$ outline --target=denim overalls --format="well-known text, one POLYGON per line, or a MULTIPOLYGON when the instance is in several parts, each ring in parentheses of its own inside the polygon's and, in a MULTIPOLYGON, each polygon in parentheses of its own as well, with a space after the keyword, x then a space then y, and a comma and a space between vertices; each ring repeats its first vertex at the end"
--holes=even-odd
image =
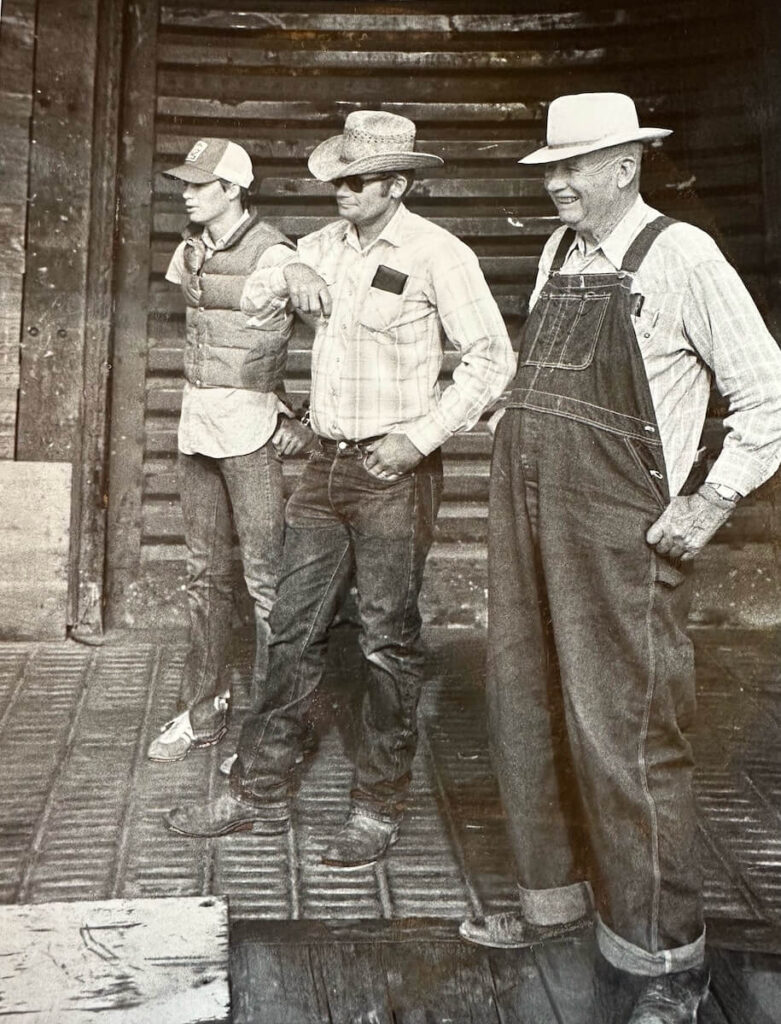
POLYGON ((690 746, 685 734, 694 712, 693 653, 685 632, 690 596, 687 570, 656 554, 644 536, 670 499, 664 457, 644 364, 632 321, 644 299, 633 292, 633 277, 653 242, 672 221, 660 217, 639 233, 617 274, 560 274, 574 234, 565 232, 548 279, 526 325, 508 408, 497 430, 492 467, 489 525, 489 622, 488 699, 493 753, 519 873, 523 911, 538 924, 566 920, 587 909, 589 880, 599 916, 598 933, 601 950, 618 967, 649 975, 694 966, 702 961, 703 931, 690 746))

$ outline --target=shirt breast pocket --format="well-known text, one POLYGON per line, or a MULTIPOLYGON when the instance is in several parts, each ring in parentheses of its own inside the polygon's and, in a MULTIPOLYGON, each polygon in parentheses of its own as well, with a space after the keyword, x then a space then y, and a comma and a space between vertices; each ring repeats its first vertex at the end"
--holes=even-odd
POLYGON ((385 334, 389 335, 402 321, 405 301, 403 296, 372 287, 367 290, 366 298, 362 306, 359 319, 361 324, 372 333, 381 335, 385 334))
POLYGON ((358 319, 361 326, 370 332, 375 342, 401 345, 418 341, 421 335, 422 322, 435 311, 420 280, 410 275, 401 294, 396 293, 372 286, 368 288, 358 319))

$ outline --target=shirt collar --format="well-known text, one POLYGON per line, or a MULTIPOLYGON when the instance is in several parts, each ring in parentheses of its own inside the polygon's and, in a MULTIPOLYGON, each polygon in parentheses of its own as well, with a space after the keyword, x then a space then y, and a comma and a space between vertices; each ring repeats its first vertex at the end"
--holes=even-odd
MULTIPOLYGON (((617 270, 621 268, 627 251, 652 211, 639 194, 633 204, 607 237, 602 240, 596 248, 591 250, 592 253, 600 250, 609 261, 617 270)), ((576 247, 584 256, 587 251, 585 242, 581 236, 577 235, 570 252, 576 247)))
MULTIPOLYGON (((378 236, 366 249, 370 248, 382 240, 396 247, 403 242, 406 226, 411 215, 402 202, 392 218, 384 227, 378 236)), ((352 247, 363 252, 358 237, 357 230, 354 224, 347 222, 345 227, 344 240, 352 247)))
POLYGON ((230 240, 242 226, 250 219, 250 215, 249 211, 245 209, 240 217, 231 228, 223 234, 220 238, 213 240, 208 228, 203 228, 202 237, 205 245, 209 248, 216 250, 225 248, 230 240))

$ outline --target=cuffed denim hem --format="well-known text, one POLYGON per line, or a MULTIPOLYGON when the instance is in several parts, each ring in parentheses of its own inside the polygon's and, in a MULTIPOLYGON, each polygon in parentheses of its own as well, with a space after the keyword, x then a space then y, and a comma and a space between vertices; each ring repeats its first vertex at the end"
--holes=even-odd
POLYGON ((618 969, 642 976, 658 976, 699 967, 703 965, 705 956, 705 931, 693 942, 687 945, 651 952, 635 945, 617 935, 597 916, 597 926, 596 931, 599 950, 605 959, 618 969))
POLYGON ((587 882, 579 882, 568 886, 539 890, 525 889, 519 885, 519 898, 522 914, 528 923, 541 926, 567 923, 591 914, 593 905, 590 887, 587 882))
POLYGON ((358 813, 364 816, 386 824, 399 824, 403 817, 404 809, 386 810, 376 805, 353 795, 351 797, 351 813, 358 813))

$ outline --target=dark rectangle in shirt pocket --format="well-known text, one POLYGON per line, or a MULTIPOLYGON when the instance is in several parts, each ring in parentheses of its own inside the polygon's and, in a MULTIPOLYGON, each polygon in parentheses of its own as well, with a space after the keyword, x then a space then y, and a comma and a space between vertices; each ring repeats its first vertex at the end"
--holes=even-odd
POLYGON ((409 276, 384 265, 379 265, 371 283, 371 287, 394 294, 401 295, 409 276))

